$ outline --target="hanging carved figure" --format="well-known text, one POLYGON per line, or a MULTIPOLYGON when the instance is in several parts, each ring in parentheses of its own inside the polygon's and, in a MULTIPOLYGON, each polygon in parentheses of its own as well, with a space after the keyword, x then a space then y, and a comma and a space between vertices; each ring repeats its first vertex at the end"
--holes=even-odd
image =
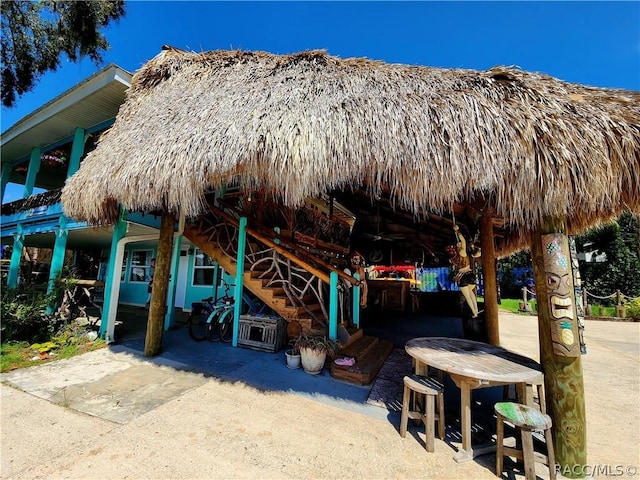
POLYGON ((353 251, 350 257, 350 261, 349 274, 353 275, 353 274, 357 273, 359 277, 360 282, 359 286, 361 290, 360 293, 360 308, 366 308, 367 304, 368 290, 366 273, 365 266, 365 261, 363 255, 356 251, 353 251))
POLYGON ((466 240, 455 223, 453 227, 457 242, 455 246, 453 245, 446 247, 446 252, 450 257, 449 261, 456 271, 454 279, 458 285, 472 313, 472 319, 478 316, 478 309, 476 293, 477 278, 470 259, 469 255, 473 258, 478 258, 481 254, 480 248, 476 247, 472 242, 468 253, 466 240))

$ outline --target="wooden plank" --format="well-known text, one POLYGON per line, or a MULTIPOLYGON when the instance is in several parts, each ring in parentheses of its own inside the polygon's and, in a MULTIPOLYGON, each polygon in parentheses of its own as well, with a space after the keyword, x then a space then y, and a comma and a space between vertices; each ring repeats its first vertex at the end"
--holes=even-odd
POLYGON ((346 366, 339 366, 332 362, 331 367, 331 375, 335 378, 351 383, 362 385, 370 384, 375 378, 380 369, 394 348, 393 343, 387 340, 383 340, 375 339, 379 341, 374 343, 374 347, 368 349, 365 354, 360 356, 360 359, 356 361, 356 364, 350 367, 346 366))

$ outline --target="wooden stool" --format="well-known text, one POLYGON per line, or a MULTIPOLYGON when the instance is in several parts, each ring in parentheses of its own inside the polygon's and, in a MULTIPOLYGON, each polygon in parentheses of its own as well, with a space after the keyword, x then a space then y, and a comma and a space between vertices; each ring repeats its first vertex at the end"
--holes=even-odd
POLYGON ((548 465, 551 480, 556 480, 555 461, 551 431, 552 422, 549 416, 532 407, 512 402, 501 402, 496 404, 494 408, 497 416, 497 427, 496 475, 500 477, 503 469, 503 457, 507 455, 523 460, 526 480, 535 480, 535 461, 548 465), (504 439, 504 421, 512 423, 515 427, 519 427, 521 431, 522 450, 515 448, 505 447, 503 443, 504 439), (547 448, 547 455, 543 455, 534 451, 532 431, 544 431, 545 440, 547 448))
POLYGON ((408 418, 422 420, 425 425, 425 431, 426 437, 425 444, 427 452, 434 452, 435 421, 437 420, 439 428, 438 433, 439 438, 443 440, 445 436, 445 427, 444 404, 443 394, 444 388, 442 384, 434 379, 416 374, 412 374, 404 377, 404 389, 400 428, 400 434, 402 438, 406 437, 408 418), (425 398, 424 413, 417 410, 410 410, 409 407, 412 390, 414 393, 414 405, 417 404, 415 394, 422 394, 425 398), (438 415, 435 414, 434 397, 437 397, 438 411, 438 415))
POLYGON ((380 293, 380 310, 383 311, 385 310, 387 303, 387 290, 382 290, 380 293))
POLYGON ((416 312, 420 311, 420 299, 419 294, 415 292, 411 292, 410 294, 412 303, 412 312, 416 312))

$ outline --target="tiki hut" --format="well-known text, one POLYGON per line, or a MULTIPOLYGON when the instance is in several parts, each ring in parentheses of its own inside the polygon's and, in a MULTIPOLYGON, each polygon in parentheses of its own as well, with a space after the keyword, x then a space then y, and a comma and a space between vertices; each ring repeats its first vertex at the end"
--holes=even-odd
MULTIPOLYGON (((554 422, 557 459, 561 465, 587 465, 582 373, 579 354, 563 356, 556 351, 558 328, 575 330, 576 334, 562 330, 562 339, 578 337, 574 320, 569 319, 559 327, 548 302, 544 240, 551 232, 572 233, 615 216, 625 209, 640 213, 640 93, 569 84, 542 74, 501 67, 478 71, 389 64, 365 59, 339 59, 317 50, 282 56, 261 52, 223 51, 192 53, 168 47, 135 74, 129 94, 114 124, 63 189, 62 202, 66 215, 91 222, 114 222, 120 205, 131 211, 163 211, 156 275, 162 270, 161 259, 170 257, 170 250, 160 251, 165 238, 171 240, 174 215, 196 216, 203 210, 206 191, 234 182, 244 188, 268 190, 285 205, 298 206, 305 198, 331 191, 365 190, 373 199, 385 194, 396 208, 428 221, 432 212, 454 211, 462 205, 480 214, 485 280, 485 312, 497 339, 497 296, 487 275, 496 269, 492 257, 529 246, 532 252, 539 308, 541 354, 550 413, 554 422), (494 244, 494 228, 500 241, 494 244)), ((165 293, 154 288, 150 318, 161 318, 165 293)), ((547 254, 564 246, 548 243, 547 254)))
POLYGON ((539 226, 543 217, 564 217, 571 233, 626 210, 640 210, 640 93, 573 85, 544 75, 503 67, 477 71, 388 64, 364 59, 339 59, 317 50, 282 56, 261 52, 225 51, 190 53, 167 47, 135 75, 128 96, 112 128, 65 187, 62 197, 65 213, 90 222, 114 221, 118 203, 130 210, 174 210, 193 218, 202 211, 204 191, 235 181, 248 188, 266 188, 279 194, 286 205, 299 205, 307 196, 362 185, 374 196, 387 187, 396 206, 416 213, 449 209, 458 202, 480 202, 507 236, 500 249, 504 254, 526 245, 526 233, 539 226))

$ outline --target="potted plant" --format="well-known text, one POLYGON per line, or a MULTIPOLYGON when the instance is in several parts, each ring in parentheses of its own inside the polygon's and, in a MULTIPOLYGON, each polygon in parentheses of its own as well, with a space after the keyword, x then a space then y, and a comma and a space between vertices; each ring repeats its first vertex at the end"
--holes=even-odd
POLYGON ((298 369, 301 364, 301 356, 299 351, 295 346, 285 352, 286 357, 287 367, 291 369, 298 369))
POLYGON ((339 343, 328 338, 323 334, 302 332, 292 340, 293 348, 300 352, 302 366, 305 372, 314 375, 318 374, 322 371, 327 355, 334 357, 339 347, 339 343))

